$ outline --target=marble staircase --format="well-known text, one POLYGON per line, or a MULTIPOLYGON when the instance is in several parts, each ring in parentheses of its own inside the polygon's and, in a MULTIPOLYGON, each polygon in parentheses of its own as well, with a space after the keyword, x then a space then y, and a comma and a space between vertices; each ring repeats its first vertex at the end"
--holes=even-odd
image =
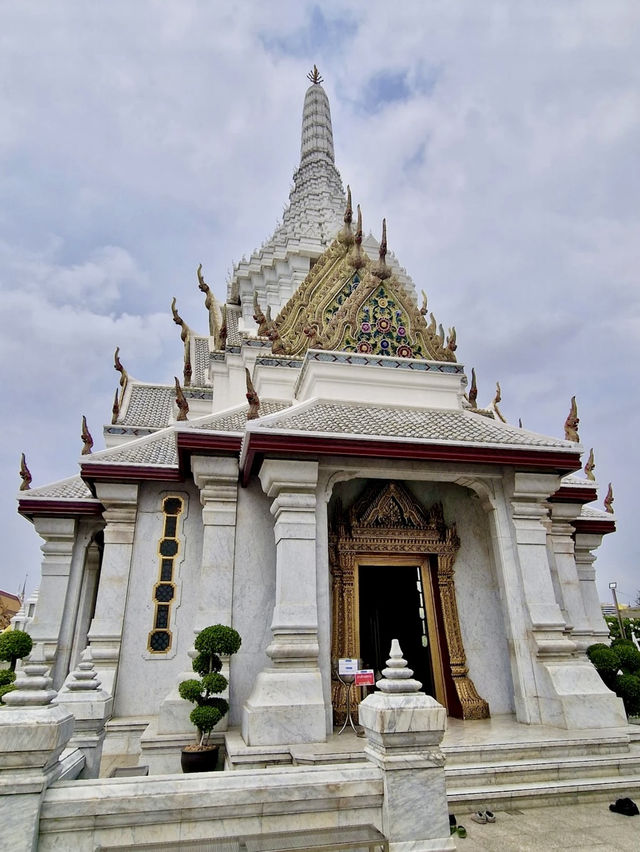
MULTIPOLYGON (((450 810, 504 809, 590 801, 612 801, 625 795, 640 800, 640 726, 603 730, 569 731, 542 726, 519 725, 511 715, 473 722, 449 719, 442 749, 446 756, 445 774, 450 810)), ((256 768, 272 765, 308 766, 353 763, 365 760, 363 750, 365 741, 346 730, 342 735, 329 737, 327 742, 275 748, 267 755, 267 749, 247 749, 238 733, 229 732, 226 743, 231 753, 228 768, 256 768)))

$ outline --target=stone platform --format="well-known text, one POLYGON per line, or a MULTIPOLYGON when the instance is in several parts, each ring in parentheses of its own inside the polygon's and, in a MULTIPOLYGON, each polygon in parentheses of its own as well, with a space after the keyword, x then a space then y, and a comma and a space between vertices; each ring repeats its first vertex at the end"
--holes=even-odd
MULTIPOLYGON (((490 719, 464 722, 450 718, 441 747, 447 758, 445 768, 448 801, 451 809, 460 808, 470 812, 482 806, 492 809, 515 807, 546 806, 553 802, 602 801, 628 795, 640 797, 640 727, 631 725, 622 728, 585 730, 573 732, 547 726, 529 726, 518 723, 513 716, 497 716, 490 719)), ((227 768, 262 768, 279 765, 304 766, 355 763, 365 760, 364 750, 365 740, 348 730, 330 737, 325 743, 250 748, 245 745, 238 731, 232 730, 226 734, 227 768)))

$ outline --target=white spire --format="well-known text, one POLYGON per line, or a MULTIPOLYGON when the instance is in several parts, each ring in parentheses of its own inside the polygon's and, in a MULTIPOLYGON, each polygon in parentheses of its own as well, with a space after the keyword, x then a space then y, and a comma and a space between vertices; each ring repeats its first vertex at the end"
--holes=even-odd
POLYGON ((302 125, 300 166, 301 166, 312 157, 328 157, 331 163, 335 163, 330 108, 328 98, 320 83, 314 83, 307 90, 304 103, 302 125))

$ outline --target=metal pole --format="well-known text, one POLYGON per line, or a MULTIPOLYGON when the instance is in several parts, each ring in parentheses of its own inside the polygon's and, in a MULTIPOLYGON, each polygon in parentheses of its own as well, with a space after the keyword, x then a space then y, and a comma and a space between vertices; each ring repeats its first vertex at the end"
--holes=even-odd
POLYGON ((625 639, 626 637, 618 603, 616 590, 617 586, 617 583, 610 583, 609 586, 612 592, 615 608, 620 630, 620 635, 622 639, 625 639))

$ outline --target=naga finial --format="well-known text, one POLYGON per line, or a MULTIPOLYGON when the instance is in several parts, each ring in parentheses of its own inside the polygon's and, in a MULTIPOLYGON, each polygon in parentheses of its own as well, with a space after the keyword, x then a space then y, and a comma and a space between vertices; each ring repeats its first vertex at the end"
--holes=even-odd
POLYGON ((119 355, 119 347, 116 347, 114 354, 114 369, 120 373, 119 383, 123 393, 128 380, 128 375, 126 370, 123 366, 120 360, 119 355))
POLYGON ((439 341, 441 347, 444 347, 445 339, 445 335, 443 327, 441 323, 438 326, 438 328, 437 337, 439 341))
POLYGON ((588 479, 595 482, 595 476, 593 472, 595 468, 594 451, 591 447, 589 454, 589 456, 584 468, 584 471, 588 479))
POLYGON ((612 483, 609 483, 608 488, 607 494, 604 500, 605 511, 610 514, 614 514, 613 506, 614 498, 612 486, 612 483))
POLYGON ((253 303, 254 310, 253 319, 258 325, 258 336, 266 336, 268 329, 268 318, 264 313, 259 303, 257 290, 254 290, 253 303))
POLYGON ((518 421, 519 428, 522 429, 523 427, 523 423, 522 418, 519 418, 518 421))
POLYGON ((254 388, 249 370, 245 367, 246 387, 246 397, 249 403, 249 407, 247 413, 247 420, 257 419, 259 415, 260 400, 254 388))
POLYGON ((446 344, 446 348, 450 350, 451 352, 455 352, 457 348, 457 335, 456 331, 455 326, 448 329, 448 334, 446 344))
POLYGON ((437 330, 437 325, 435 317, 433 313, 434 312, 430 312, 430 322, 428 326, 428 330, 431 336, 436 336, 437 330))
POLYGON ((175 421, 186 421, 189 409, 189 405, 182 388, 177 377, 174 377, 175 381, 176 400, 176 404, 178 408, 178 413, 175 421))
POLYGON ((120 411, 119 396, 117 389, 115 393, 114 402, 112 408, 112 417, 111 421, 112 425, 117 423, 118 416, 120 411))
POLYGON ((579 442, 578 428, 579 422, 578 414, 577 410, 576 397, 572 395, 570 410, 564 425, 565 436, 565 440, 575 442, 579 442))
POLYGON ((353 217, 351 189, 349 185, 347 185, 347 203, 344 215, 344 226, 338 235, 338 238, 341 243, 347 247, 353 244, 354 238, 351 227, 353 217))
POLYGON ((199 264, 197 269, 198 285, 199 289, 205 294, 205 306, 208 312, 209 322, 209 335, 215 339, 219 332, 219 311, 217 301, 208 284, 206 283, 202 274, 202 264, 199 264))
POLYGON ((505 423, 507 422, 500 410, 497 403, 501 402, 501 387, 498 381, 496 384, 496 393, 492 402, 491 407, 494 413, 501 421, 505 423))
POLYGON ((427 314, 427 296, 424 290, 421 291, 422 297, 422 305, 420 309, 420 314, 421 312, 422 316, 426 316, 427 314))
POLYGON ((307 74, 307 79, 309 79, 312 84, 318 85, 322 83, 323 79, 320 74, 318 70, 316 65, 314 63, 313 70, 307 74))
POLYGON ((191 383, 192 369, 190 355, 190 329, 179 314, 176 307, 176 297, 172 298, 171 309, 174 323, 181 327, 181 331, 180 336, 184 346, 184 386, 189 387, 191 383))
POLYGON ((382 228, 382 237, 379 249, 379 262, 373 267, 371 271, 378 279, 383 280, 387 279, 391 275, 391 271, 387 266, 386 262, 387 246, 386 219, 383 219, 382 228))
POLYGON ((468 400, 470 404, 472 409, 477 409, 477 394, 478 394, 476 378, 475 368, 472 368, 471 372, 472 376, 471 384, 468 395, 468 400))
POLYGON ((86 417, 84 414, 82 418, 81 439, 83 443, 81 454, 82 455, 92 454, 91 453, 94 441, 90 433, 87 424, 86 417))
POLYGON ((354 239, 354 246, 350 258, 350 262, 352 267, 357 270, 361 268, 365 265, 366 261, 362 253, 361 247, 363 238, 362 223, 362 215, 360 205, 357 205, 357 220, 356 231, 354 239))
POLYGON ((28 467, 26 463, 25 454, 21 453, 20 470, 21 484, 19 490, 21 491, 25 491, 30 489, 32 480, 32 476, 28 467))

